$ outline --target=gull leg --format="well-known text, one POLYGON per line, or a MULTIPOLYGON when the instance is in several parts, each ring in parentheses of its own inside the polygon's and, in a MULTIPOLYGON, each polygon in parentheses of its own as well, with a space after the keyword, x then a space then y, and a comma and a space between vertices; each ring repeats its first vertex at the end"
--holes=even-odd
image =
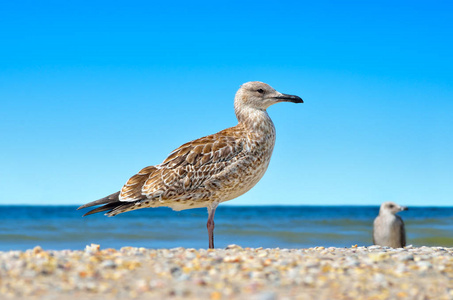
POLYGON ((214 249, 214 217, 216 209, 218 205, 218 203, 214 203, 209 206, 208 207, 208 218, 207 225, 209 240, 209 249, 214 249))

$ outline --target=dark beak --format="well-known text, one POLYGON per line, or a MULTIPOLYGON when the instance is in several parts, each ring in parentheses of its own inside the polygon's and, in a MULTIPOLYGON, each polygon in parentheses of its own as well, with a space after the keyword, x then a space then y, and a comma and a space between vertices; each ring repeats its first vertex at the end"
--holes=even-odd
POLYGON ((282 94, 273 98, 280 102, 288 102, 299 103, 303 103, 303 100, 299 97, 294 95, 282 94))
POLYGON ((401 211, 405 211, 409 209, 409 208, 405 206, 401 206, 400 209, 401 211))

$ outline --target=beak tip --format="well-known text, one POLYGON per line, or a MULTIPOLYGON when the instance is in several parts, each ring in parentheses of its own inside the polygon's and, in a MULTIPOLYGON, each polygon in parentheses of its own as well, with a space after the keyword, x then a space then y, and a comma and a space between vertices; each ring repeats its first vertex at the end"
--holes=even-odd
POLYGON ((294 96, 295 98, 294 104, 295 103, 304 103, 303 99, 298 96, 294 96))
POLYGON ((280 102, 285 102, 300 103, 304 103, 304 101, 298 96, 285 94, 281 94, 278 96, 273 98, 277 101, 280 102))

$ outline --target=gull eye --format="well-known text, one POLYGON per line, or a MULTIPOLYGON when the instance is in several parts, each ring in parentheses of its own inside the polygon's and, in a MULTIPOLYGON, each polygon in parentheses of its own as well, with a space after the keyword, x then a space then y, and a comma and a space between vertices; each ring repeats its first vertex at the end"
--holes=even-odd
POLYGON ((264 94, 264 90, 262 89, 258 89, 257 92, 261 94, 264 94))
POLYGON ((390 203, 389 208, 394 208, 394 206, 395 205, 391 204, 390 203))

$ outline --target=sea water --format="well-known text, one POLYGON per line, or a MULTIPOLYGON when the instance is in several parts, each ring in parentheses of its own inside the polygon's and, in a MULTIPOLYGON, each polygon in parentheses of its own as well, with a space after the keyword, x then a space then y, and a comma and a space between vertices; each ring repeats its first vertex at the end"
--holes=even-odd
MULTIPOLYGON (((172 248, 176 247, 195 248, 208 248, 208 239, 206 226, 207 216, 207 209, 195 209, 176 212, 168 208, 143 209, 109 217, 99 214, 81 217, 88 209, 77 211, 75 206, 14 206, 2 205, 0 209, 0 251, 31 249, 38 245, 45 249, 82 249, 90 243, 100 244, 102 248, 120 248, 126 246, 153 248, 172 248)), ((372 228, 373 222, 380 208, 376 206, 239 206, 219 205, 215 217, 215 246, 220 249, 230 244, 237 244, 243 247, 286 248, 305 248, 318 246, 333 247, 367 246, 372 245, 372 228)), ((411 207, 410 210, 399 213, 406 225, 407 243, 416 246, 432 246, 453 247, 453 207, 411 207)))

